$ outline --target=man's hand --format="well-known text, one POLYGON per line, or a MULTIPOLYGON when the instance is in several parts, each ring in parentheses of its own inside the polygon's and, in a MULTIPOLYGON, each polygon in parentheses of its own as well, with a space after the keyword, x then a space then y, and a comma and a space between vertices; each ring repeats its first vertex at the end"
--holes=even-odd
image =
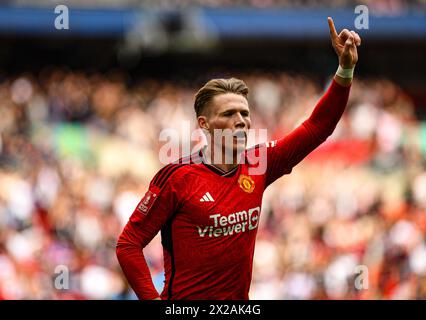
POLYGON ((344 28, 338 35, 337 33, 332 18, 328 16, 328 22, 329 26, 332 45, 334 49, 338 56, 340 66, 344 69, 350 69, 354 68, 358 60, 358 55, 356 47, 361 45, 361 39, 359 35, 354 31, 350 31, 344 28))

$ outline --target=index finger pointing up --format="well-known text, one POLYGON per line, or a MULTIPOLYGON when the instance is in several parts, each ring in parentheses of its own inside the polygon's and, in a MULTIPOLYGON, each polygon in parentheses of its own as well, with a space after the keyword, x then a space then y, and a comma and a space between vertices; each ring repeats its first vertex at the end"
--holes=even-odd
POLYGON ((333 20, 331 17, 328 17, 328 23, 330 31, 331 38, 334 40, 334 39, 338 37, 338 35, 335 28, 333 20))

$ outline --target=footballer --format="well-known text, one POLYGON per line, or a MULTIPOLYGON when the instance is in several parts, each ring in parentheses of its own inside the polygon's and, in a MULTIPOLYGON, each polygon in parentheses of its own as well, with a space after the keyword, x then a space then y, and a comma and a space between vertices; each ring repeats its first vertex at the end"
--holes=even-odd
POLYGON ((123 272, 139 299, 248 300, 252 274, 252 265, 258 224, 260 219, 262 198, 265 189, 277 179, 291 172, 293 167, 328 138, 333 132, 346 107, 352 81, 354 68, 358 60, 357 48, 362 41, 356 32, 345 29, 337 33, 332 19, 328 18, 332 46, 338 56, 339 66, 328 89, 318 102, 309 118, 287 135, 277 140, 246 149, 247 133, 251 126, 250 111, 247 99, 249 90, 243 81, 234 78, 209 80, 196 94, 194 106, 199 127, 208 133, 207 146, 186 158, 165 166, 154 176, 146 193, 132 214, 117 242, 116 253, 123 272), (143 253, 143 248, 161 231, 164 259, 165 283, 163 291, 159 294, 153 284, 151 274, 143 253), (213 138, 216 130, 232 132, 232 141, 221 148, 213 138), (262 172, 253 174, 254 158, 262 153, 267 167, 262 172), (226 152, 231 152, 231 161, 224 161, 226 152))

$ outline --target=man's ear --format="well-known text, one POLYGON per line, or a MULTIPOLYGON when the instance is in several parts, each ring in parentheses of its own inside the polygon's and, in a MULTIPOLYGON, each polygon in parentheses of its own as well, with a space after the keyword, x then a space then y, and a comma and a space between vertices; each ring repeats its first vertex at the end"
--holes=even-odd
POLYGON ((199 127, 202 129, 208 130, 209 128, 209 127, 206 116, 198 116, 197 120, 198 122, 199 127))

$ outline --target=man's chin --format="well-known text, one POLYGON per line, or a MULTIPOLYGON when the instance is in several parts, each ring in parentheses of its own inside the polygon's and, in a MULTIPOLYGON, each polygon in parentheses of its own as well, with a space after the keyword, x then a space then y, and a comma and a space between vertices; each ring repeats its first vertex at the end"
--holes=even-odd
POLYGON ((233 146, 233 150, 234 154, 243 152, 246 148, 246 142, 244 141, 237 141, 235 142, 234 142, 233 146))

